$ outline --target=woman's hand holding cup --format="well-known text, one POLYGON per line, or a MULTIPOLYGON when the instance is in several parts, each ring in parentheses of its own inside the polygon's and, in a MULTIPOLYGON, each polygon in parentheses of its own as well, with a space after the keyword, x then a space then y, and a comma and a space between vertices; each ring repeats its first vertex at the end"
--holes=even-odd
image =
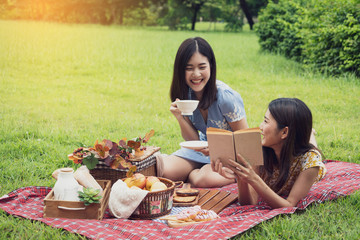
POLYGON ((174 102, 171 103, 170 108, 171 113, 177 118, 178 118, 182 117, 180 109, 178 109, 176 102, 177 101, 181 100, 177 98, 174 102))

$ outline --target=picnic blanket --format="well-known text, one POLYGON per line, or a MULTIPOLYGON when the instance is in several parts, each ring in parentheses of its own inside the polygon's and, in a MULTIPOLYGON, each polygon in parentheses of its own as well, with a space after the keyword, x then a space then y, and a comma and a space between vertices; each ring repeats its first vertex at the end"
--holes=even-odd
MULTIPOLYGON (((71 232, 80 234, 92 239, 193 239, 226 239, 239 234, 249 229, 262 222, 281 214, 291 214, 298 210, 302 210, 314 202, 321 203, 325 201, 332 200, 352 193, 360 188, 360 165, 352 163, 329 160, 325 161, 328 172, 324 179, 313 186, 307 196, 299 202, 296 207, 272 209, 265 203, 261 202, 257 205, 242 206, 238 203, 235 203, 226 208, 219 214, 220 219, 191 225, 180 228, 170 228, 166 224, 159 221, 149 220, 138 220, 118 219, 111 217, 107 210, 103 220, 89 220, 73 219, 51 218, 43 218, 43 199, 52 188, 46 187, 24 187, 11 192, 0 198, 0 208, 10 214, 34 220, 40 221, 55 228, 61 228, 71 232)), ((232 184, 218 189, 235 193, 237 190, 236 184, 232 184)))

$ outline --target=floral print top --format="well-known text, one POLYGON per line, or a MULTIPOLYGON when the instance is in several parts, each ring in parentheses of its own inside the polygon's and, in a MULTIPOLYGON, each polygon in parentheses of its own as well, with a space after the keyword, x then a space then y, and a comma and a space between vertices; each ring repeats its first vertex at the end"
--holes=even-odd
MULTIPOLYGON (((295 158, 290 168, 289 176, 286 182, 282 188, 276 194, 288 196, 297 178, 301 172, 312 167, 319 167, 318 174, 315 183, 319 181, 324 177, 326 173, 326 169, 325 165, 322 161, 322 157, 319 151, 314 149, 307 152, 306 153, 295 158)), ((279 175, 279 170, 275 169, 271 178, 265 181, 270 187, 274 185, 279 175)))

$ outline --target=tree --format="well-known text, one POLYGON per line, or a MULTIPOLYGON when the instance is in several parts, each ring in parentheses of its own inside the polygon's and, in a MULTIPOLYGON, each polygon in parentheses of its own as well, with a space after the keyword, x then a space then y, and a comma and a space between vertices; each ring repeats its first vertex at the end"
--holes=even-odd
POLYGON ((197 18, 197 16, 202 6, 203 6, 206 1, 204 0, 184 0, 184 3, 188 6, 193 10, 193 14, 191 22, 192 24, 191 30, 195 31, 195 25, 197 18))
POLYGON ((170 30, 185 29, 186 29, 188 22, 189 24, 189 19, 191 16, 183 0, 168 0, 168 1, 161 13, 162 18, 160 22, 163 24, 168 26, 170 30))
MULTIPOLYGON (((268 0, 246 0, 246 2, 248 6, 250 12, 252 16, 253 17, 257 17, 261 9, 266 7, 268 3, 268 0)), ((272 1, 275 2, 274 0, 272 1)))
POLYGON ((116 23, 121 25, 123 24, 124 12, 126 10, 128 10, 137 7, 142 4, 143 0, 107 0, 109 1, 104 1, 108 3, 108 6, 106 7, 109 11, 109 21, 112 23, 116 23))
POLYGON ((222 9, 224 5, 222 2, 226 0, 223 0, 219 1, 209 1, 205 3, 201 10, 200 15, 204 21, 208 21, 210 23, 209 26, 208 30, 210 30, 212 22, 213 24, 214 22, 214 28, 215 30, 217 20, 220 19, 222 19, 223 9, 222 9))
POLYGON ((227 4, 223 6, 222 10, 222 14, 224 21, 225 19, 226 24, 224 29, 227 31, 236 32, 241 31, 244 24, 243 20, 244 16, 243 12, 236 0, 235 1, 231 0, 227 0, 226 2, 227 4))
POLYGON ((105 23, 109 24, 114 23, 122 25, 124 21, 124 16, 125 12, 130 10, 139 9, 143 12, 143 9, 148 8, 152 4, 150 3, 163 4, 167 1, 165 0, 149 0, 151 1, 145 0, 108 0, 106 1, 100 0, 103 4, 102 8, 104 9, 103 14, 104 12, 104 17, 107 18, 105 23))
POLYGON ((253 22, 252 16, 249 9, 247 4, 245 0, 239 0, 240 6, 242 9, 246 17, 250 27, 250 30, 253 30, 254 20, 253 22))

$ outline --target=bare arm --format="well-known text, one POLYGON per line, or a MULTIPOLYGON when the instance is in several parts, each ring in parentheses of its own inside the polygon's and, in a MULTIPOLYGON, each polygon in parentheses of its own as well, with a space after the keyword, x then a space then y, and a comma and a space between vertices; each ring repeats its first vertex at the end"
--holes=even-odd
POLYGON ((248 128, 248 124, 246 118, 244 118, 238 121, 233 122, 229 122, 230 128, 231 126, 232 131, 235 131, 248 128))
POLYGON ((255 191, 251 185, 243 181, 241 181, 241 179, 238 175, 237 178, 237 182, 239 195, 238 196, 239 203, 242 205, 255 205, 258 201, 258 196, 259 196, 256 191, 255 191))
POLYGON ((316 132, 315 129, 312 129, 311 136, 310 137, 310 141, 308 141, 316 147, 318 147, 317 144, 317 142, 315 136, 316 132))
POLYGON ((295 182, 293 187, 287 199, 287 200, 291 205, 292 206, 296 206, 299 201, 307 195, 315 181, 317 177, 319 171, 319 167, 312 167, 308 169, 307 169, 300 173, 300 174, 295 182))
POLYGON ((181 115, 181 112, 177 107, 175 103, 176 102, 172 102, 170 108, 171 113, 174 115, 178 122, 181 130, 182 137, 183 137, 185 141, 195 140, 199 140, 199 136, 197 130, 196 130, 191 122, 188 117, 183 117, 185 116, 181 115))
MULTIPOLYGON (((308 194, 311 187, 315 181, 318 173, 319 167, 313 167, 301 172, 295 182, 287 199, 283 198, 274 192, 260 177, 252 168, 249 163, 244 160, 239 154, 238 156, 238 160, 241 164, 234 161, 231 162, 232 166, 230 168, 239 179, 245 183, 249 184, 256 192, 260 196, 273 208, 288 207, 292 207, 296 206, 299 201, 308 194)), ((246 199, 246 196, 240 196, 239 201, 250 202, 250 204, 253 204, 252 200, 255 199, 253 195, 252 199, 246 199)))
MULTIPOLYGON (((217 172, 222 176, 229 179, 236 179, 236 180, 238 187, 238 199, 241 205, 253 205, 257 203, 258 199, 258 195, 251 185, 244 181, 242 181, 241 177, 231 169, 236 169, 236 166, 240 164, 236 163, 234 164, 235 168, 222 167, 224 166, 222 164, 219 158, 215 162, 211 162, 211 166, 213 170, 213 171, 217 172)), ((258 175, 258 168, 252 171, 255 171, 255 175, 258 175)))

